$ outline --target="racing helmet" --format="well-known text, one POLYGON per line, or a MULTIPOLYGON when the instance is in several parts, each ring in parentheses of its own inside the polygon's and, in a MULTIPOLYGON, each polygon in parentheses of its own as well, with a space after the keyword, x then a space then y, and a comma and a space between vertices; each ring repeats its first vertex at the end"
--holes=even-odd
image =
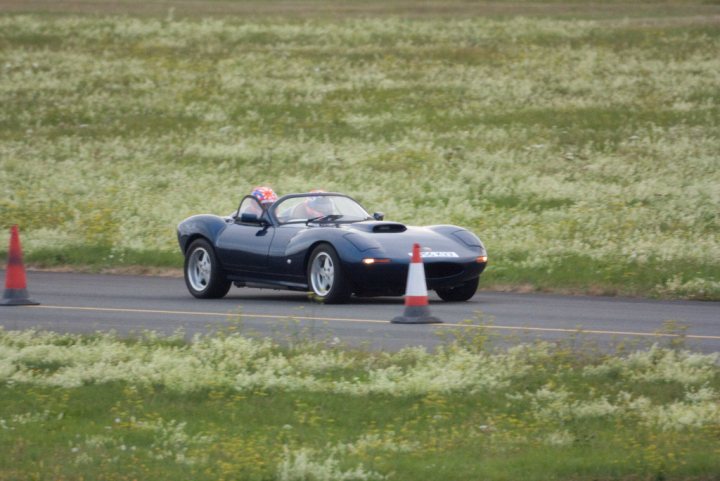
POLYGON ((264 186, 259 186, 254 188, 251 194, 254 197, 265 207, 266 207, 277 201, 278 197, 272 188, 264 186))

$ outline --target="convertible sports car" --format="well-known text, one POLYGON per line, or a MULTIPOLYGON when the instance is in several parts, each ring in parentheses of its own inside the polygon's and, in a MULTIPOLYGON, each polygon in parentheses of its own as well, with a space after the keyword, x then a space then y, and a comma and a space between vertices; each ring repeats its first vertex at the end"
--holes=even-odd
POLYGON ((358 296, 404 295, 413 242, 421 245, 428 289, 433 289, 445 301, 466 301, 476 293, 480 276, 487 263, 486 250, 478 237, 466 229, 450 225, 416 227, 385 221, 382 213, 369 214, 351 197, 335 192, 284 195, 268 209, 264 209, 254 196, 243 197, 237 212, 230 216, 196 215, 185 220, 178 225, 179 245, 185 257, 184 271, 187 288, 193 296, 200 298, 220 298, 227 294, 232 285, 310 291, 315 299, 328 303, 346 302, 353 293, 358 296))

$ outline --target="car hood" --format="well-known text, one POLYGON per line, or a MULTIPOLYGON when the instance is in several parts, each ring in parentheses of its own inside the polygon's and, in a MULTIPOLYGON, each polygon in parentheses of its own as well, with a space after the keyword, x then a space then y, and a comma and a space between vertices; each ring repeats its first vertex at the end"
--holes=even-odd
POLYGON ((414 243, 420 244, 423 257, 427 260, 472 257, 480 255, 483 250, 480 246, 470 246, 452 233, 466 230, 456 226, 433 226, 425 227, 407 226, 396 222, 374 221, 365 221, 344 226, 349 233, 345 237, 359 249, 373 255, 401 259, 409 258, 414 243))

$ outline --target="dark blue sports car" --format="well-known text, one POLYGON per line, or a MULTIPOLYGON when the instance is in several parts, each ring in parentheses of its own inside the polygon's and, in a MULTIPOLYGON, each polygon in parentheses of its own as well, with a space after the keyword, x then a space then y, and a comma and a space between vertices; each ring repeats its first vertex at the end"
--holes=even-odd
POLYGON ((450 225, 416 227, 385 221, 382 213, 369 215, 360 204, 348 196, 335 193, 310 193, 285 195, 265 210, 254 196, 243 197, 237 212, 230 216, 196 215, 181 222, 178 227, 178 241, 185 257, 184 272, 186 284, 192 296, 200 298, 221 298, 227 293, 232 285, 310 291, 316 299, 328 303, 343 303, 353 294, 358 296, 403 295, 413 242, 421 244, 427 284, 445 301, 466 301, 476 293, 480 275, 487 264, 487 253, 480 239, 468 230, 450 225))

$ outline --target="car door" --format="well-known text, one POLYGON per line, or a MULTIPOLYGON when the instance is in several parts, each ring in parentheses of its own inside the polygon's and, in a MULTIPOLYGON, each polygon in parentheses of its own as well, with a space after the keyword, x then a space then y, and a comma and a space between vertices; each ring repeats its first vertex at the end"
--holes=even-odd
POLYGON ((223 265, 228 271, 245 272, 266 275, 268 268, 268 254, 275 232, 275 227, 270 223, 266 213, 258 201, 253 196, 247 196, 243 200, 234 219, 219 236, 217 240, 217 252, 223 265), (255 214, 260 222, 242 222, 242 214, 255 214))
POLYGON ((293 238, 308 227, 303 224, 289 224, 287 225, 280 225, 276 228, 268 258, 269 268, 272 272, 277 273, 278 279, 288 282, 299 282, 301 283, 305 281, 305 275, 303 263, 306 252, 305 250, 295 250, 288 252, 288 245, 293 238))

